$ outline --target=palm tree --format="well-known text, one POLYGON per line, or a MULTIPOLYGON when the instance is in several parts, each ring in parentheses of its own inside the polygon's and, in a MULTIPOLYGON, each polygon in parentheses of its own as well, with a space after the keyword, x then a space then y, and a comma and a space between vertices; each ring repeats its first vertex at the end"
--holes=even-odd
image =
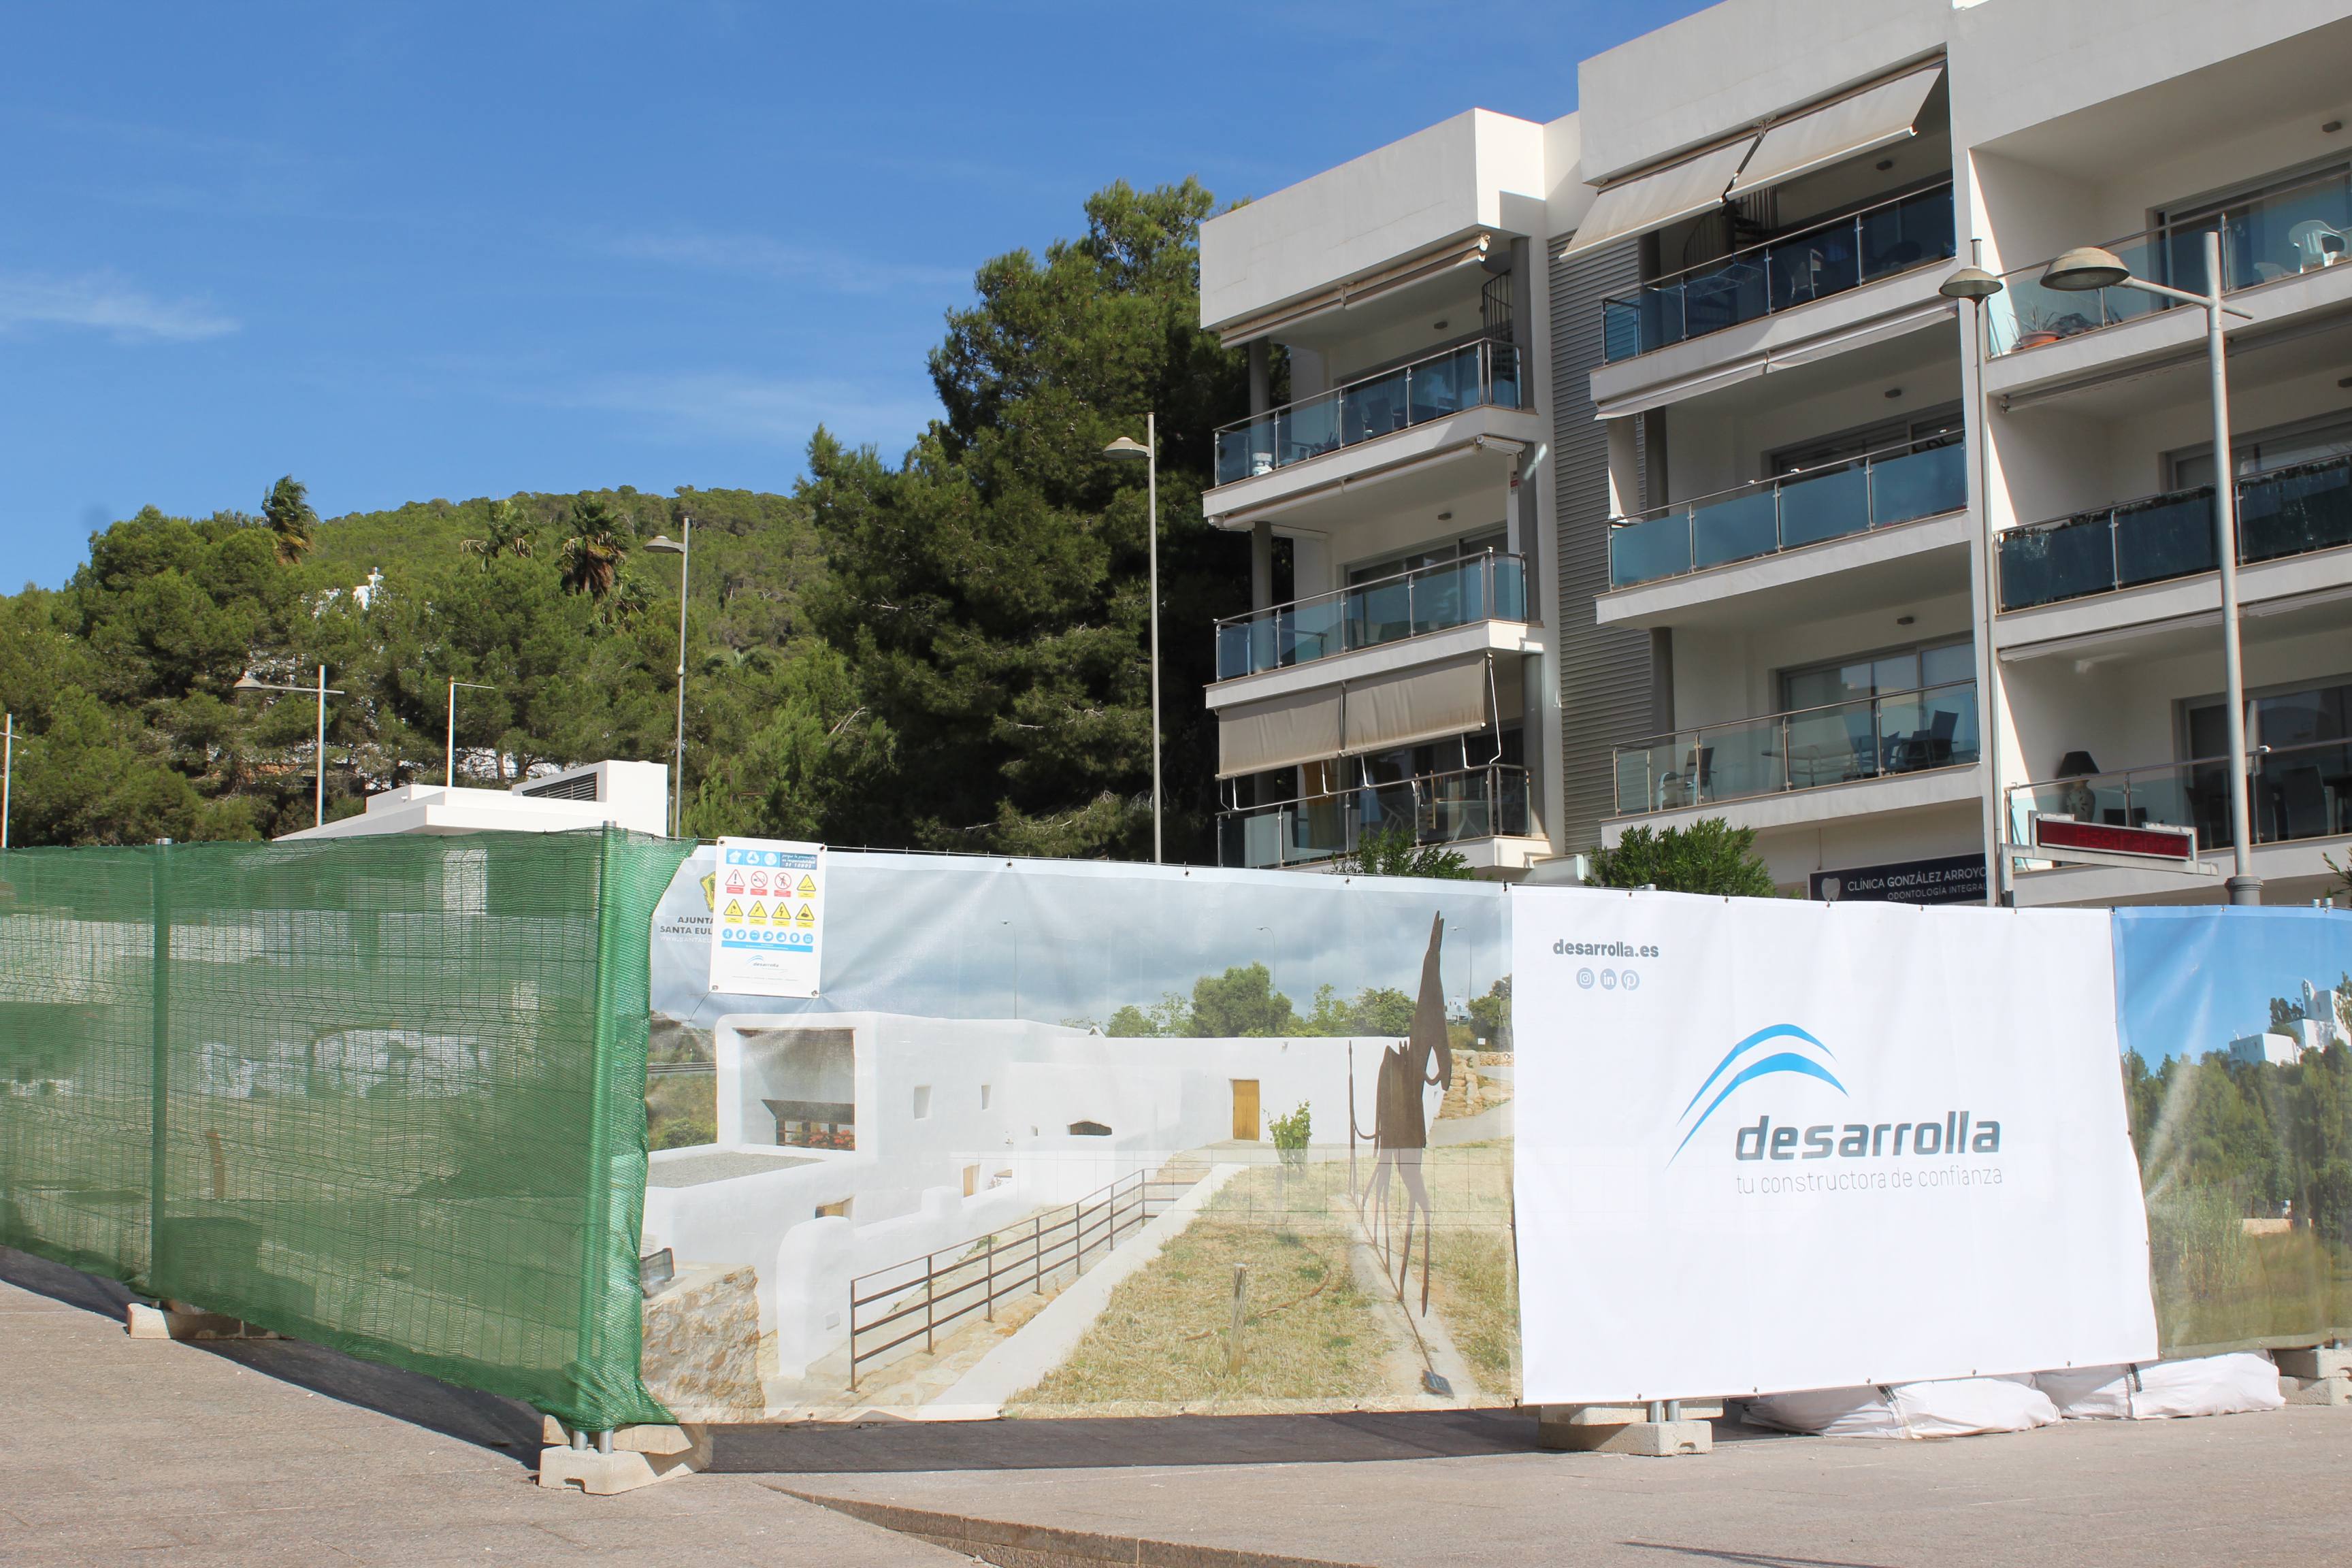
POLYGON ((263 521, 276 538, 276 555, 281 563, 296 563, 312 548, 312 531, 319 520, 307 500, 307 488, 289 474, 278 480, 266 496, 262 510, 263 521))
POLYGON ((617 534, 615 521, 601 501, 583 496, 574 501, 571 519, 573 533, 564 541, 558 560, 559 573, 565 591, 586 594, 600 600, 612 591, 626 553, 617 534))
POLYGON ((520 559, 530 558, 534 549, 530 529, 520 509, 510 500, 499 500, 489 503, 489 522, 484 537, 460 540, 460 550, 478 557, 486 570, 489 563, 501 554, 510 554, 520 559))

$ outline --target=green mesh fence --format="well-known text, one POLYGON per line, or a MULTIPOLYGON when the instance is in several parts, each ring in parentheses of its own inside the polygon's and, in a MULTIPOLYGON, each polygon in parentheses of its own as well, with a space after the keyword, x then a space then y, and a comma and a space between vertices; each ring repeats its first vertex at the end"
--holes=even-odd
POLYGON ((0 867, 0 1241, 308 1341, 520 1399, 589 1430, 668 1417, 641 1385, 636 1247, 642 1206, 648 926, 655 903, 690 845, 608 830, 604 833, 360 838, 313 843, 9 851, 0 867))

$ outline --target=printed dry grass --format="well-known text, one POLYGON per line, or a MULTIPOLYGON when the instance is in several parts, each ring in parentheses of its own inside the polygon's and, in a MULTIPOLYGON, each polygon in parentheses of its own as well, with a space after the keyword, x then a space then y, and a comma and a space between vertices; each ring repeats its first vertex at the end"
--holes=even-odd
POLYGON ((1013 1402, 1013 1406, 1098 1405, 1124 1402, 1203 1404, 1361 1398, 1383 1393, 1381 1365, 1386 1342, 1374 1306, 1352 1283, 1348 1229, 1331 1213, 1331 1200, 1346 1194, 1345 1164, 1336 1163, 1295 1170, 1255 1169, 1233 1179, 1151 1264, 1117 1288, 1101 1315, 1062 1366, 1013 1402), (1249 1279, 1242 1366, 1228 1371, 1227 1346, 1235 1264, 1246 1266, 1249 1279))
POLYGON ((1519 1341, 1515 1247, 1511 1227, 1511 1149, 1507 1142, 1434 1149, 1427 1155, 1428 1179, 1438 1231, 1431 1255, 1432 1300, 1454 1343, 1490 1398, 1515 1397, 1518 1390, 1519 1341))

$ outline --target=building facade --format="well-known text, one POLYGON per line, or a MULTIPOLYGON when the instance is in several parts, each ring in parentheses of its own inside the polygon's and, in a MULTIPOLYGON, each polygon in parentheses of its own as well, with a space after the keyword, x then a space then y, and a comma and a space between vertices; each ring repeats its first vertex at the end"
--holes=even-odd
MULTIPOLYGON (((2256 870, 2275 902, 2325 892, 2352 830, 2352 6, 2287 0, 2227 18, 2187 3, 1729 0, 1579 65, 1579 112, 1542 125, 1476 110, 1210 221, 1202 235, 1202 321, 1252 353, 1255 416, 1222 433, 1210 521, 1254 535, 1253 612, 1217 632, 1227 864, 1316 865, 1380 828, 1455 844, 1487 875, 1712 816, 1748 828, 1780 886, 1816 897, 1984 898, 1987 848, 2042 811, 2113 824, 2179 823, 2225 861, 2231 838, 2204 312, 2123 287, 2062 294, 2039 280, 2061 250, 2104 244, 2147 279, 2201 291, 2205 235, 2218 231, 2232 321, 2229 358, 2256 870), (1939 291, 1967 264, 2004 284, 1979 307, 1939 291)), ((2018 861, 2005 880, 2018 904, 2219 899, 2219 879, 2018 861)))

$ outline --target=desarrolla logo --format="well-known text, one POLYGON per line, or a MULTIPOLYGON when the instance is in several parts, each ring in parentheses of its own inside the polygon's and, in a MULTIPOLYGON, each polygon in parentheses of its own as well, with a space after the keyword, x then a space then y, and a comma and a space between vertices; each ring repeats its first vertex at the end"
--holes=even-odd
MULTIPOLYGON (((1999 1154, 2001 1145, 2001 1123, 1969 1110, 1947 1110, 1912 1120, 1819 1121, 1759 1114, 1753 1123, 1727 1117, 1717 1128, 1732 1131, 1732 1152, 1737 1161, 1790 1161, 1999 1154)), ((1676 1121, 1684 1131, 1668 1163, 1674 1163, 1734 1094, 1751 1083, 1791 1076, 1815 1080, 1851 1099, 1837 1073, 1833 1053, 1817 1037, 1793 1024, 1777 1024, 1757 1031, 1736 1044, 1706 1076, 1676 1121)))

